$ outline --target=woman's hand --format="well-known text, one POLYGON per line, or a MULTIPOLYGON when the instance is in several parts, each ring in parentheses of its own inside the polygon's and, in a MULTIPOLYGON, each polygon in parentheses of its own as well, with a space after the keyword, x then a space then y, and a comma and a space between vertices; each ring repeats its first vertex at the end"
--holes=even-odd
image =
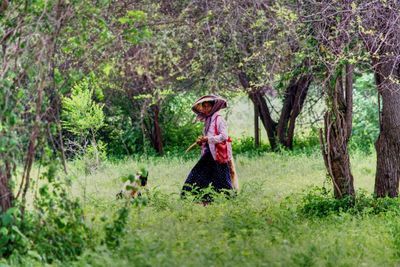
POLYGON ((208 137, 206 136, 202 136, 198 137, 198 138, 196 142, 198 145, 202 145, 204 143, 208 142, 208 137))
POLYGON ((201 139, 202 137, 201 136, 197 138, 196 142, 198 145, 202 145, 201 139))

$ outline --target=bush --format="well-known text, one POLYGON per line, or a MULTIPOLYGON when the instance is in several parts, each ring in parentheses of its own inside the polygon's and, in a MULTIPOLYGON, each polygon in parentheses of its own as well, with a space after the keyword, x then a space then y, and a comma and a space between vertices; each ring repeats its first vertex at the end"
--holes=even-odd
POLYGON ((91 244, 92 232, 85 223, 83 211, 80 206, 78 200, 71 199, 66 189, 67 185, 59 180, 55 175, 55 166, 49 166, 48 171, 43 174, 41 179, 46 181, 40 188, 37 196, 34 201, 33 210, 25 210, 24 217, 20 211, 20 207, 16 206, 8 210, 0 215, 0 228, 1 236, 0 257, 7 257, 12 256, 15 258, 28 256, 37 260, 50 263, 57 261, 61 261, 75 259, 79 255, 91 244))
POLYGON ((188 147, 196 141, 198 136, 202 135, 203 124, 198 122, 194 122, 194 115, 191 110, 191 106, 196 97, 192 94, 180 94, 166 99, 162 108, 163 117, 161 119, 161 125, 163 132, 164 143, 166 152, 175 153, 180 151, 181 152, 185 151, 188 147))
POLYGON ((104 120, 103 105, 96 103, 93 99, 95 92, 100 90, 97 85, 95 76, 84 79, 73 86, 70 97, 63 97, 62 102, 62 122, 65 129, 80 138, 88 138, 90 134, 94 135, 104 124, 104 120))
POLYGON ((254 137, 244 137, 244 136, 240 138, 233 138, 232 143, 232 149, 234 154, 247 153, 245 154, 254 155, 258 155, 264 152, 269 151, 270 151, 270 146, 262 142, 260 142, 260 147, 256 148, 255 145, 255 141, 254 137))
POLYGON ((330 191, 323 187, 322 188, 316 187, 311 190, 302 198, 301 203, 299 207, 300 213, 301 213, 307 216, 323 217, 328 215, 332 213, 337 213, 349 211, 354 205, 354 201, 352 197, 346 197, 342 199, 335 199, 330 191))
POLYGON ((90 243, 92 233, 85 223, 83 211, 77 199, 72 199, 69 195, 66 189, 68 186, 57 177, 53 166, 50 166, 48 171, 41 177, 48 182, 39 188, 39 195, 34 202, 34 210, 30 213, 27 227, 30 227, 28 236, 34 244, 32 248, 40 254, 46 262, 50 262, 57 260, 73 259, 82 253, 82 252, 90 243))
POLYGON ((400 200, 397 198, 376 198, 372 195, 368 195, 363 191, 358 191, 355 198, 349 196, 342 199, 338 199, 334 198, 332 192, 323 187, 314 187, 305 194, 301 200, 301 204, 297 207, 300 213, 308 217, 324 217, 332 214, 349 213, 355 215, 375 214, 386 213, 388 212, 400 215, 400 200))
POLYGON ((28 239, 21 231, 22 223, 20 210, 16 207, 14 207, 9 209, 5 212, 0 214, 0 258, 4 257, 8 257, 15 251, 22 252, 26 252, 26 246, 29 245, 28 239))
POLYGON ((293 152, 296 154, 303 154, 310 155, 320 151, 319 129, 315 127, 312 127, 310 131, 306 134, 299 135, 295 136, 293 144, 293 152))
POLYGON ((129 202, 126 202, 124 206, 117 210, 115 217, 116 217, 112 222, 106 225, 104 229, 105 233, 105 237, 104 242, 107 246, 110 249, 114 249, 120 245, 120 241, 121 237, 123 237, 125 233, 125 229, 128 219, 130 209, 129 208, 129 202))

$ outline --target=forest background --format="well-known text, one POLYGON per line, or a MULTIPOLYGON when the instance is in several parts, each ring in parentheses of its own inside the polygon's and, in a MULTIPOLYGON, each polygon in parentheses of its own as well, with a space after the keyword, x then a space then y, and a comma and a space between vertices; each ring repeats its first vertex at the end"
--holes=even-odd
POLYGON ((19 265, 52 264, 104 265, 105 259, 125 266, 133 259, 140 265, 181 265, 196 245, 190 240, 208 243, 221 232, 220 246, 208 251, 205 245, 187 265, 242 263, 252 264, 287 265, 333 264, 339 260, 345 264, 382 263, 395 265, 399 260, 396 217, 400 211, 397 200, 400 174, 400 96, 399 92, 400 60, 400 4, 396 1, 345 1, 281 0, 207 1, 193 0, 171 1, 102 1, 47 0, 13 1, 2 0, 0 7, 0 204, 0 253, 4 264, 19 265), (215 93, 229 100, 229 108, 222 114, 227 118, 243 189, 235 200, 229 202, 222 198, 206 210, 176 196, 199 151, 184 152, 201 133, 202 125, 194 120, 191 105, 200 95, 215 93), (138 172, 150 174, 150 187, 142 199, 117 201, 113 198, 123 182, 138 172), (330 250, 310 241, 313 235, 325 231, 327 240, 347 244, 330 250), (335 227, 360 233, 360 241, 336 231, 335 227), (162 220, 170 221, 171 233, 180 236, 176 240, 166 235, 162 220), (390 247, 386 254, 369 253, 382 245, 390 247), (216 229, 205 228, 210 222, 207 218, 215 218, 216 229), (354 242, 359 242, 364 250, 356 252, 354 242), (376 229, 379 233, 369 236, 368 229, 376 229), (291 258, 284 258, 281 251, 290 252, 291 258), (308 224, 313 224, 316 230, 306 230, 308 224), (189 225, 195 225, 198 231, 193 232, 189 225), (363 229, 352 224, 366 224, 363 229))

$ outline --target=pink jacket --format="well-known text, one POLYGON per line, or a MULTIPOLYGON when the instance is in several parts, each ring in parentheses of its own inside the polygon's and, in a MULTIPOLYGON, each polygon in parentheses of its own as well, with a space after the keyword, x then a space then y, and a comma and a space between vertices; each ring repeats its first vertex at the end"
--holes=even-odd
MULTIPOLYGON (((211 124, 208 131, 205 135, 208 137, 208 142, 211 153, 215 161, 216 157, 215 146, 216 143, 220 143, 226 140, 228 140, 228 129, 227 124, 224 118, 217 112, 212 115, 211 124), (215 121, 217 116, 218 116, 217 121, 217 130, 219 134, 215 136, 215 121)), ((229 159, 232 159, 232 147, 230 142, 228 142, 228 155, 229 159)), ((202 149, 202 155, 204 155, 206 146, 207 145, 203 144, 202 149)))

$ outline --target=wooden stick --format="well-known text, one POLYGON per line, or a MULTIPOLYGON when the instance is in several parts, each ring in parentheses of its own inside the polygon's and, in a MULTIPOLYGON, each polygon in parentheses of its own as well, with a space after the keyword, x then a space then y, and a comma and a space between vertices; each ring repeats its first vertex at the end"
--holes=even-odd
POLYGON ((191 149, 197 145, 197 142, 195 142, 187 148, 185 152, 186 153, 190 151, 191 149))

